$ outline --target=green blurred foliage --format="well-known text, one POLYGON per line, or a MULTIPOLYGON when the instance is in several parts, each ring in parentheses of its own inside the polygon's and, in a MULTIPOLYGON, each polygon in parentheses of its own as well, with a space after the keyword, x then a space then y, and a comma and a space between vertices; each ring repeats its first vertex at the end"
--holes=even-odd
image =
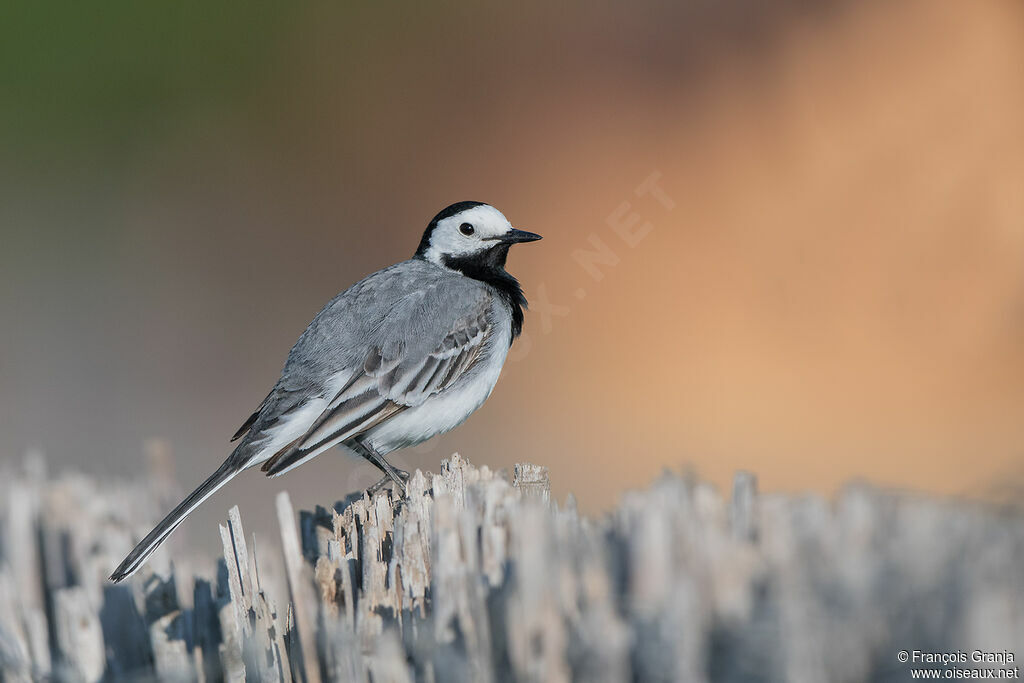
POLYGON ((112 0, 101 3, 62 2, 0 2, 0 125, 9 143, 25 145, 34 142, 62 146, 131 139, 135 134, 192 108, 235 99, 250 91, 274 56, 283 28, 295 13, 295 5, 262 1, 209 3, 196 1, 146 3, 112 0))

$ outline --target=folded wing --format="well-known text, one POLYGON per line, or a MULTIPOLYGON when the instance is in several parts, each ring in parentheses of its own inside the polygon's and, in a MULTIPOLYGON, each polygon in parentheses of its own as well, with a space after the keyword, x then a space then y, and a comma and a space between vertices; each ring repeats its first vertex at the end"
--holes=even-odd
POLYGON ((456 315, 443 309, 441 318, 430 314, 436 309, 429 293, 420 291, 406 297, 392 308, 379 325, 375 340, 359 364, 338 374, 333 384, 341 387, 332 393, 323 410, 303 433, 263 463, 262 470, 272 477, 283 474, 336 445, 363 433, 403 410, 419 405, 432 396, 452 386, 471 369, 478 360, 493 331, 488 316, 490 297, 483 296, 461 301, 456 315))

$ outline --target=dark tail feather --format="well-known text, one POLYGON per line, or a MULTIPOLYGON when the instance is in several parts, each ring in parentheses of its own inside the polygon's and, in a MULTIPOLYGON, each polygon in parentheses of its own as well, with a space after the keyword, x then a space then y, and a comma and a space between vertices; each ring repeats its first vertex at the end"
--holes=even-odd
POLYGON ((258 409, 257 411, 253 412, 231 438, 230 441, 233 442, 237 440, 246 434, 259 417, 260 413, 258 409))
POLYGON ((191 512, 241 470, 235 465, 226 462, 168 514, 128 555, 112 574, 109 579, 114 582, 119 582, 135 573, 150 556, 191 512))

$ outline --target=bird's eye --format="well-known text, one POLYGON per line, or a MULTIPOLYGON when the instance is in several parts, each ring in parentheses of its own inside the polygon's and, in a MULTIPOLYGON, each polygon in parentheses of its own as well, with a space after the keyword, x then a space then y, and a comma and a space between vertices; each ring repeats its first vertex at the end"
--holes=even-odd
POLYGON ((474 234, 475 230, 474 226, 468 223, 462 223, 459 228, 461 233, 466 236, 470 236, 474 234))

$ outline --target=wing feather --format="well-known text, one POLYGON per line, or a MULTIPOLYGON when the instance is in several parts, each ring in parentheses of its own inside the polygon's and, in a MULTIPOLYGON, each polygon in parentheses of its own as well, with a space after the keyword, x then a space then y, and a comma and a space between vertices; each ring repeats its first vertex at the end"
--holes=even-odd
POLYGON ((430 397, 452 386, 470 371, 481 356, 493 332, 489 317, 490 297, 481 296, 467 312, 459 317, 429 345, 410 331, 416 330, 417 314, 421 316, 422 294, 410 301, 420 308, 411 313, 396 304, 394 319, 386 318, 381 325, 381 342, 371 345, 364 358, 350 370, 351 376, 331 398, 322 414, 316 418, 302 436, 265 461, 261 469, 269 476, 276 476, 294 468, 337 444, 362 434, 403 410, 420 405, 430 397))
POLYGON ((377 393, 371 391, 344 402, 333 410, 326 411, 317 424, 303 437, 265 462, 261 468, 269 477, 277 476, 291 470, 341 442, 372 427, 404 408, 381 398, 377 393))

